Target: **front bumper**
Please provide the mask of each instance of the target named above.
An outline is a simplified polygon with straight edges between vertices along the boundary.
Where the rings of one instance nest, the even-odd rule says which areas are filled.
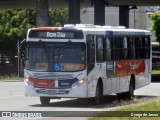
[[[87,96],[87,82],[85,81],[84,83],[80,85],[75,88],[40,88],[31,86],[25,82],[25,96],[40,97],[45,96],[43,97],[60,98],[86,98]]]

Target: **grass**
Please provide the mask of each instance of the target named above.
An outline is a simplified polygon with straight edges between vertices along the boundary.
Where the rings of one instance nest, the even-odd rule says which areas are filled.
[[[19,77],[15,75],[7,75],[3,76],[0,76],[0,81],[13,80],[23,80],[23,77]]]
[[[135,100],[132,101],[136,103],[134,103],[130,105],[126,105],[121,107],[111,109],[110,111],[107,111],[103,113],[99,114],[98,115],[94,117],[89,119],[90,120],[160,120],[160,97],[155,97],[157,98],[147,98],[138,100],[138,98],[136,102],[135,101]],[[158,115],[158,117],[149,117],[148,115],[150,114],[148,113],[152,113],[152,115]],[[136,115],[143,116],[143,117],[136,117],[130,116],[132,115]],[[144,117],[145,114],[146,116],[147,114],[148,117]],[[110,117],[105,117],[107,116],[112,116]]]
[[[153,69],[152,74],[160,74],[160,70],[154,70]]]

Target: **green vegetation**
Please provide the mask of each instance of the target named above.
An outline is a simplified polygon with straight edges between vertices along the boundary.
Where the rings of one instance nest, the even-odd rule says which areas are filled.
[[[133,115],[132,113],[139,115],[144,115],[145,112],[146,115],[150,115],[148,114],[151,113],[155,115],[159,115],[160,116],[160,105],[159,107],[160,101],[160,97],[156,98],[152,98],[136,99],[136,97],[133,101],[133,104],[120,107],[111,109],[109,112],[107,111],[94,117],[89,119],[90,120],[143,120],[141,119],[148,120],[159,120],[160,118],[160,117],[135,117],[131,117],[131,113]],[[113,117],[105,117],[110,115],[109,114],[111,114],[110,116],[112,115]],[[126,104],[125,102],[124,106]],[[115,115],[117,117],[114,117]]]
[[[22,41],[26,36],[27,30],[32,27],[35,27],[36,21],[36,10],[34,9],[25,9],[21,10],[21,9],[16,10],[8,9],[3,9],[5,10],[0,10],[0,54],[10,55],[14,55],[17,54],[17,40]],[[68,9],[49,9],[49,26],[61,26],[64,24],[68,23]]]
[[[149,17],[151,21],[152,26],[151,29],[150,29],[157,38],[157,40],[160,44],[160,11],[157,11],[159,12],[155,12],[154,14],[149,14]]]
[[[0,11],[0,49],[0,53],[9,54],[15,54],[17,51],[17,40],[23,40],[25,38],[26,32],[28,28],[33,27],[33,25],[28,22],[31,16],[33,16],[34,12],[33,14],[32,10],[17,10],[5,9]]]
[[[10,81],[14,80],[12,81],[16,80],[20,80],[23,81],[23,77],[19,77],[15,75],[9,75],[11,76],[5,75],[7,76],[0,76],[0,81],[12,80]]]
[[[68,9],[66,8],[62,9],[49,9],[49,26],[62,26],[67,23],[68,23],[69,16],[68,18],[69,15],[68,14]]]
[[[160,70],[154,70],[153,69],[152,74],[160,74]]]

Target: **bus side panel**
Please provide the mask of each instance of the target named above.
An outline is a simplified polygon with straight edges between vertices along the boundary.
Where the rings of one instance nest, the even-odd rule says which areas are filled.
[[[108,94],[112,93],[112,78],[106,78],[105,83],[105,95]]]
[[[114,77],[117,77],[117,80],[120,80],[120,89],[119,91],[117,87],[118,92],[122,92],[130,90],[129,89],[130,78],[132,74],[133,75],[135,76],[135,89],[137,89],[144,86],[149,84],[150,82],[150,60],[128,60],[124,61],[115,61],[115,64]],[[112,85],[117,83],[117,82],[112,80]],[[112,90],[113,93],[116,90]]]
[[[151,82],[151,63],[149,59],[147,61],[146,59],[144,65],[145,63],[145,69],[144,74],[136,75],[136,79],[137,79],[135,88],[137,89],[150,84]]]
[[[130,76],[126,76],[119,78],[120,80],[120,85],[119,83],[120,87],[120,88],[118,92],[125,92],[129,90]]]
[[[106,87],[106,94],[112,93],[116,93],[128,91],[129,87],[129,83],[130,77],[128,77],[128,61],[116,61],[114,62],[107,62],[107,72]]]

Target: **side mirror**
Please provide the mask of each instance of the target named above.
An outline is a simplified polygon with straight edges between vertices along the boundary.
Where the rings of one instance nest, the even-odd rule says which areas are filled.
[[[28,53],[26,40],[25,38],[20,44],[20,50],[19,54],[20,58],[22,60],[22,64],[24,68],[25,66],[25,62],[27,58],[27,53]]]

